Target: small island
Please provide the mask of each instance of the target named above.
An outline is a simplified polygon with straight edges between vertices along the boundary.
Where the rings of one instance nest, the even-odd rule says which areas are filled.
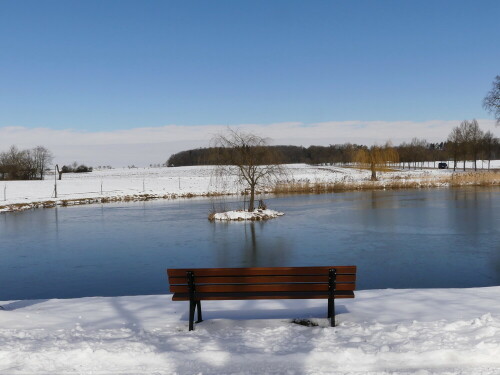
[[[208,218],[211,221],[259,221],[272,219],[284,215],[284,213],[273,210],[267,209],[257,209],[250,211],[236,210],[218,213],[211,213]]]

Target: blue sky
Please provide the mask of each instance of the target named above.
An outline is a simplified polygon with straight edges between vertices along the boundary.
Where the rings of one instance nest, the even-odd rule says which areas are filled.
[[[481,102],[495,76],[500,73],[500,1],[144,1],[87,1],[0,1],[0,126],[42,127],[91,131],[161,126],[169,124],[185,125],[263,123],[298,121],[307,123],[354,120],[375,121],[394,121],[457,120],[474,117],[487,118]]]
[[[12,144],[26,147],[41,144],[51,147],[57,156],[69,161],[88,158],[89,147],[101,147],[99,162],[109,160],[110,145],[127,145],[116,158],[130,157],[131,164],[140,157],[145,163],[165,161],[170,153],[185,148],[206,146],[212,133],[229,125],[259,131],[281,143],[304,145],[350,142],[367,143],[382,142],[390,138],[396,142],[418,136],[435,142],[445,139],[451,128],[464,119],[479,118],[481,126],[498,130],[480,105],[495,76],[500,73],[500,1],[419,0],[367,1],[150,1],[107,1],[0,0],[0,152]],[[81,139],[80,144],[68,145],[68,139]],[[147,145],[154,143],[158,149],[155,155]]]

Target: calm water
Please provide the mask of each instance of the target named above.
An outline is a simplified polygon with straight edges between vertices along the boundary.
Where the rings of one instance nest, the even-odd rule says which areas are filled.
[[[426,287],[465,287],[500,285],[500,188],[453,190],[385,191],[271,198],[265,200],[270,207],[287,213],[283,217],[263,223],[209,223],[206,217],[213,204],[210,200],[184,200],[113,204],[38,210],[0,215],[0,300],[146,294],[159,294],[167,292],[166,267],[239,267],[262,266],[357,265],[359,274],[358,289]]]

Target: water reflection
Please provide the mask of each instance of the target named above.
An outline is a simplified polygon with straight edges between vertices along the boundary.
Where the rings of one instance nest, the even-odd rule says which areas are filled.
[[[292,257],[291,253],[293,249],[292,244],[280,235],[273,235],[267,231],[268,222],[217,222],[212,224],[212,236],[215,246],[210,246],[217,256],[217,261],[216,263],[218,267],[234,267],[236,263],[240,267],[252,267],[279,266],[286,263]]]
[[[0,286],[0,300],[16,299],[164,293],[167,289],[164,268],[181,267],[236,267],[356,264],[359,269],[359,288],[458,287],[500,285],[500,189],[469,189],[355,192],[338,194],[266,198],[268,206],[286,212],[284,217],[266,222],[209,223],[206,216],[213,204],[207,200],[141,202],[48,209],[0,215]]]

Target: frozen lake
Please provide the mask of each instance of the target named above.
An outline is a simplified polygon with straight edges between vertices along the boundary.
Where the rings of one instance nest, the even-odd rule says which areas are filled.
[[[241,222],[211,223],[206,218],[215,201],[203,199],[108,204],[38,210],[0,215],[0,300],[94,296],[110,296],[166,293],[168,289],[165,269],[172,267],[244,267],[261,266],[358,265],[358,289],[392,288],[471,287],[500,285],[500,188],[479,188],[354,192],[323,195],[303,195],[267,198],[268,207],[285,212],[285,216],[267,222],[245,223]],[[236,198],[226,200],[229,207]]]

